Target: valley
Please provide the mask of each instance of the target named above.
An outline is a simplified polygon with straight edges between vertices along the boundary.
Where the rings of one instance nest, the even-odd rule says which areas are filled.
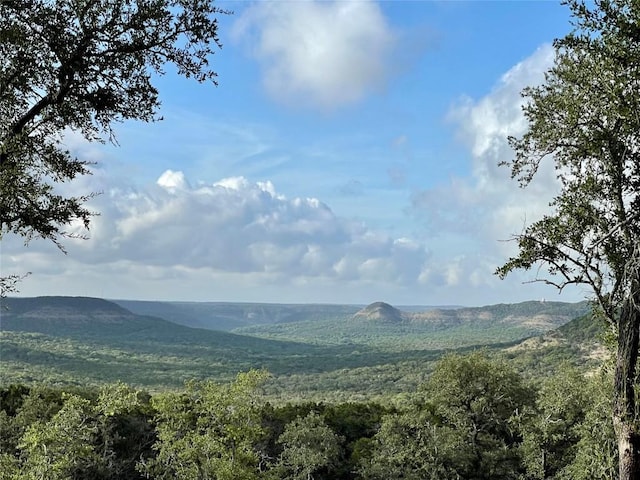
[[[481,348],[505,355],[522,370],[541,371],[553,368],[554,362],[590,363],[581,343],[567,340],[540,343],[539,348],[513,348],[525,339],[545,335],[563,336],[559,328],[588,313],[587,303],[536,302],[468,308],[413,307],[409,312],[378,301],[368,306],[335,305],[195,304],[168,303],[165,314],[161,302],[141,302],[136,304],[78,297],[41,297],[37,298],[5,298],[2,305],[0,351],[2,366],[0,382],[4,384],[97,385],[118,380],[151,391],[181,388],[190,379],[230,380],[239,372],[251,369],[265,369],[273,375],[263,388],[272,399],[286,401],[300,399],[326,401],[380,399],[413,390],[426,380],[435,362],[446,352],[466,352]],[[228,329],[195,328],[184,323],[214,326],[224,325]]]

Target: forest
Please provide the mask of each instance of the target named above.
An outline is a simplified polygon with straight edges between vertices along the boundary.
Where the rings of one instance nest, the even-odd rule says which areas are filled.
[[[191,328],[155,317],[134,314],[113,302],[89,298],[45,297],[33,299],[3,299],[1,348],[3,365],[0,393],[0,479],[119,479],[123,478],[242,479],[480,479],[613,478],[617,464],[615,439],[610,415],[612,362],[606,351],[611,344],[610,329],[583,304],[529,302],[446,312],[427,311],[420,325],[414,315],[377,302],[348,317],[335,317],[337,309],[329,308],[324,320],[311,311],[312,321],[299,316],[297,321],[273,322],[254,332],[270,338]],[[503,330],[503,342],[488,344],[479,333],[483,317],[497,325],[507,322],[514,328]],[[533,336],[516,326],[534,319],[541,331]],[[325,325],[324,336],[309,326],[315,321]],[[327,328],[353,321],[356,327]],[[415,337],[426,339],[418,350]],[[401,348],[403,338],[414,339]],[[352,328],[358,335],[345,337]]]
[[[240,373],[230,382],[219,383],[209,380],[187,382],[184,388],[152,394],[118,382],[97,388],[64,388],[12,385],[1,388],[0,433],[0,479],[146,479],[401,479],[614,479],[617,466],[616,447],[610,415],[610,365],[590,372],[588,376],[574,367],[560,365],[551,376],[531,379],[518,372],[503,358],[478,351],[466,354],[448,354],[438,361],[427,381],[414,390],[382,401],[342,402],[270,402],[263,388],[271,375],[264,369]]]
[[[315,311],[312,323],[299,318],[300,311],[257,323],[218,318],[226,331],[212,331],[210,320],[192,311],[179,323],[98,299],[54,299],[43,309],[41,299],[1,306],[2,320],[0,390],[0,479],[408,479],[640,479],[640,147],[640,7],[629,0],[567,0],[571,32],[553,41],[553,62],[544,73],[543,83],[520,88],[523,131],[504,139],[512,155],[495,159],[519,185],[537,191],[534,179],[547,175],[556,188],[547,201],[548,211],[510,237],[517,249],[493,271],[502,278],[520,270],[530,271],[533,280],[562,291],[567,287],[584,289],[591,303],[569,317],[529,312],[546,302],[521,304],[527,315],[508,314],[506,304],[461,315],[461,308],[439,312],[401,312],[380,301],[356,312],[337,308],[330,319]],[[117,143],[115,125],[130,121],[159,121],[161,102],[156,82],[168,65],[179,76],[217,85],[217,74],[208,61],[221,47],[218,18],[232,13],[207,0],[101,1],[69,0],[2,0],[0,8],[0,235],[16,236],[27,245],[33,239],[46,240],[65,253],[65,242],[84,239],[98,214],[89,204],[99,192],[78,193],[62,186],[92,174],[94,163],[64,143],[72,133],[86,143]],[[17,292],[28,271],[0,275],[0,299]],[[269,272],[271,265],[265,260],[257,271]]]

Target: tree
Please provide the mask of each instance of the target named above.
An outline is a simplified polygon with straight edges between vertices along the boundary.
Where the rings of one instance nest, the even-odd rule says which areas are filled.
[[[286,426],[278,441],[284,448],[280,456],[276,471],[282,474],[278,478],[301,480],[312,480],[316,472],[322,469],[327,469],[335,463],[340,453],[340,444],[342,440],[325,422],[323,418],[312,410],[307,416],[297,418]]]
[[[585,416],[583,420],[577,427],[577,432],[580,438],[576,446],[575,455],[570,464],[564,467],[555,478],[562,480],[608,480],[616,477],[618,466],[617,450],[611,414],[612,409],[611,386],[611,373],[604,370],[585,380],[583,387],[587,392],[589,398],[585,406]]]
[[[83,205],[93,195],[66,196],[55,189],[55,185],[90,173],[88,161],[73,156],[64,143],[64,135],[70,131],[76,132],[89,141],[115,141],[113,125],[128,119],[155,121],[160,104],[158,92],[152,83],[153,74],[163,74],[165,65],[173,64],[180,75],[200,81],[216,81],[216,73],[208,67],[209,58],[219,45],[217,15],[229,13],[214,6],[212,0],[1,0],[0,8],[0,237],[9,232],[24,237],[26,242],[35,237],[46,238],[62,248],[61,238],[74,235],[67,228],[77,221],[88,229],[93,213]]]
[[[568,285],[587,285],[592,291],[599,311],[617,331],[616,371],[614,381],[614,404],[612,414],[618,443],[620,479],[640,478],[640,435],[635,390],[638,385],[638,344],[640,325],[640,114],[640,8],[634,0],[598,0],[586,3],[580,0],[567,0],[573,17],[574,30],[565,37],[554,42],[556,57],[543,85],[525,89],[522,94],[527,101],[523,109],[529,129],[521,138],[509,138],[516,157],[506,163],[524,188],[532,181],[541,163],[546,160],[554,161],[560,191],[551,202],[552,212],[529,226],[516,237],[519,253],[496,271],[503,276],[516,269],[530,269],[540,265],[546,266],[548,276],[535,279],[555,286],[561,290]]]
[[[436,478],[441,479],[514,479],[524,471],[520,458],[521,432],[521,420],[533,404],[533,390],[526,385],[521,377],[503,362],[490,359],[482,353],[477,352],[466,356],[448,355],[438,362],[431,377],[421,391],[421,396],[405,412],[385,416],[368,452],[362,456],[360,472],[364,478],[379,479],[397,478],[412,479]]]
[[[463,438],[465,461],[455,467],[461,478],[488,479],[513,479],[521,468],[518,448],[521,442],[521,421],[533,405],[534,393],[518,373],[502,361],[489,358],[481,351],[467,355],[448,355],[439,361],[425,387],[428,400],[432,407],[439,424],[454,431]]]
[[[64,479],[73,478],[73,472],[77,469],[85,469],[88,465],[97,461],[92,443],[96,428],[88,420],[91,414],[91,407],[89,401],[78,396],[68,395],[62,408],[49,422],[34,422],[26,431],[19,446],[24,455],[24,461],[20,468],[20,473],[16,478],[25,479]]]
[[[396,413],[385,416],[378,432],[368,443],[367,451],[360,457],[359,472],[362,478],[373,480],[385,480],[396,478],[415,480],[430,478],[444,480],[453,480],[462,478],[457,471],[465,471],[471,462],[463,435],[457,430],[439,425],[437,420],[431,412],[411,409],[403,413]]]
[[[129,448],[132,452],[122,452],[123,439],[118,428],[120,422],[126,421],[129,415],[138,411],[141,405],[136,392],[122,383],[102,386],[94,402],[79,395],[61,392],[32,390],[16,411],[13,420],[15,432],[8,432],[12,438],[16,433],[20,436],[18,442],[3,438],[3,448],[0,452],[0,479],[22,480],[49,479],[95,479],[136,478],[134,467],[136,461],[140,459],[140,448]],[[0,421],[6,412],[0,409]],[[126,455],[133,452],[133,458]]]
[[[538,392],[535,415],[531,416],[525,426],[523,436],[522,451],[528,479],[537,479],[558,478],[557,474],[575,459],[578,442],[581,438],[584,419],[588,409],[594,401],[587,386],[587,380],[581,372],[563,367],[560,371],[543,382]]]
[[[156,458],[140,463],[138,469],[149,477],[163,479],[184,479],[249,480],[258,477],[259,456],[256,447],[264,432],[261,422],[261,403],[257,389],[268,377],[268,372],[254,370],[238,374],[234,382],[226,385],[220,385],[211,381],[189,382],[185,393],[168,393],[152,397],[152,404],[156,411],[156,428],[158,439],[153,448],[157,453]]]

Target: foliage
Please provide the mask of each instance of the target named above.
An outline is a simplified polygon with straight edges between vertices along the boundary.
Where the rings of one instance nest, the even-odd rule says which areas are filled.
[[[466,326],[447,328],[429,334],[426,328],[412,338],[410,329],[401,335],[396,331],[371,329],[369,345],[331,344],[335,332],[327,327],[315,344],[278,341],[216,331],[189,328],[158,318],[136,315],[109,301],[87,298],[46,297],[29,299],[4,299],[1,304],[9,309],[2,314],[3,332],[0,341],[4,369],[0,369],[0,384],[22,383],[28,385],[76,386],[99,385],[123,380],[132,385],[153,390],[180,389],[188,379],[208,379],[224,382],[234,379],[235,372],[264,367],[274,375],[263,387],[267,397],[275,403],[315,401],[337,402],[378,400],[388,403],[391,397],[412,392],[427,379],[436,361],[447,351],[466,352],[474,349],[458,345],[483,344],[493,331],[504,329],[501,324],[490,328],[482,321],[475,330]],[[562,362],[570,362],[581,369],[592,368],[598,360],[589,356],[594,346],[573,335],[554,332],[550,342],[542,341],[540,348],[530,348],[533,339],[520,346],[515,342],[486,345],[487,351],[499,351],[509,346],[505,354],[518,370],[531,377],[551,374]],[[572,311],[582,311],[579,304],[554,305],[545,316],[560,308],[558,319]],[[509,316],[523,304],[512,306],[495,306],[496,314]],[[367,331],[363,325],[359,332],[364,335]],[[423,344],[415,350],[414,342]]]
[[[561,471],[557,478],[564,480],[606,480],[618,477],[618,452],[611,414],[613,403],[611,392],[612,375],[605,370],[599,372],[586,383],[584,388],[588,399],[586,403],[584,420],[576,428],[578,439],[575,456],[572,462]]]
[[[441,360],[413,406],[402,413],[385,417],[379,432],[375,435],[372,451],[363,459],[362,474],[367,478],[439,478],[508,479],[513,478],[523,471],[519,447],[521,443],[521,423],[525,412],[532,407],[533,390],[527,386],[520,375],[500,361],[490,359],[479,351],[466,356],[448,355]]]
[[[439,427],[436,420],[430,412],[420,411],[410,411],[405,413],[390,415],[385,417],[379,431],[361,455],[360,462],[360,473],[363,478],[374,480],[384,480],[392,478],[402,478],[410,480],[418,480],[426,478],[436,478],[444,480],[460,478],[454,467],[470,463],[461,434],[453,429]]]
[[[356,316],[341,316],[313,319],[302,319],[292,322],[256,325],[235,329],[236,333],[272,339],[318,344],[372,346],[390,351],[452,348],[509,342],[545,332],[587,312],[590,308],[586,302],[577,303],[543,302],[533,301],[514,304],[489,305],[482,307],[439,310],[432,310],[411,316],[411,320],[382,322]]]
[[[60,237],[73,235],[66,229],[76,222],[88,227],[92,213],[82,205],[91,195],[68,197],[56,190],[53,185],[90,173],[88,162],[74,157],[65,146],[65,134],[72,130],[88,141],[114,140],[113,123],[130,120],[155,121],[160,103],[157,90],[152,83],[152,75],[164,74],[164,65],[173,64],[180,75],[202,81],[215,81],[216,74],[208,67],[209,57],[220,44],[217,35],[218,26],[215,15],[225,13],[207,0],[114,1],[108,0],[3,0],[0,4],[0,102],[0,212],[1,234],[11,232],[29,239],[36,236],[51,240],[61,247]]]
[[[560,191],[551,201],[552,212],[530,225],[516,238],[520,252],[497,271],[502,277],[514,269],[530,269],[539,264],[546,265],[549,275],[541,280],[562,289],[569,285],[585,285],[590,288],[602,314],[618,331],[618,338],[613,411],[620,451],[620,479],[636,478],[640,473],[640,420],[634,392],[638,387],[638,355],[640,340],[640,118],[637,113],[640,109],[640,45],[637,26],[640,21],[640,9],[634,0],[596,0],[593,4],[578,0],[568,0],[573,17],[574,32],[554,42],[556,58],[542,86],[526,88],[523,92],[526,101],[524,110],[529,129],[520,139],[510,138],[516,156],[509,164],[513,176],[525,187],[532,182],[542,162],[549,157],[553,160]]]
[[[274,470],[280,479],[311,480],[319,470],[328,470],[337,463],[340,453],[340,444],[342,439],[329,428],[322,417],[312,410],[304,417],[299,417],[287,424],[283,433],[279,437],[277,442],[284,447]]]
[[[90,465],[98,461],[92,445],[92,439],[96,432],[95,427],[87,421],[90,416],[90,401],[71,394],[65,399],[63,407],[48,422],[38,421],[31,424],[27,429],[18,446],[22,453],[24,460],[20,468],[19,478],[32,479],[48,478],[53,480],[70,478],[75,470],[87,470]]]
[[[141,464],[139,470],[154,478],[189,479],[247,480],[257,477],[257,469],[260,459],[255,447],[263,434],[257,390],[269,375],[263,371],[252,371],[239,374],[232,384],[222,385],[209,381],[188,383],[184,393],[166,393],[152,398],[152,405],[156,411],[155,417],[158,440],[153,447],[157,454],[155,458]]]
[[[496,479],[509,478],[519,469],[519,459],[515,449],[521,441],[521,422],[528,409],[532,406],[533,392],[516,371],[506,365],[503,361],[490,359],[483,352],[476,352],[466,356],[452,355],[444,357],[438,364],[425,387],[430,402],[433,406],[435,414],[443,425],[462,434],[470,463],[461,467],[459,473],[467,477]]]
[[[488,357],[484,351],[463,355],[449,355],[437,364],[426,386],[405,396],[395,409],[368,402],[328,404],[308,402],[275,406],[265,403],[260,387],[269,375],[263,371],[248,371],[225,385],[209,381],[189,382],[182,390],[149,395],[119,383],[95,389],[49,389],[12,386],[0,390],[1,480],[48,478],[114,480],[123,478],[256,479],[294,478],[323,480],[394,479],[557,479],[615,478],[616,448],[611,417],[610,376],[601,372],[588,378],[576,370],[564,369],[541,384],[528,382],[501,360]]]
[[[21,275],[14,274],[0,277],[0,299],[6,297],[11,294],[18,293],[18,284],[31,273],[30,272],[25,274]],[[1,229],[0,231],[0,237],[1,235]]]
[[[536,415],[529,419],[524,429],[524,438],[522,450],[527,470],[527,478],[534,479],[542,479],[553,478],[568,465],[571,464],[576,454],[577,444],[581,436],[581,429],[586,413],[589,408],[590,398],[583,375],[575,369],[564,368],[558,373],[544,382],[539,390],[536,405]]]
[[[145,456],[145,443],[140,442],[149,433],[144,421],[130,422],[133,417],[144,418],[139,409],[138,393],[123,384],[114,384],[102,388],[95,397],[90,391],[83,394],[34,389],[22,398],[18,407],[0,410],[0,417],[6,429],[12,434],[3,439],[0,462],[4,465],[3,478],[18,480],[37,479],[100,479],[137,478],[134,468],[136,461]],[[147,440],[146,449],[150,446]]]

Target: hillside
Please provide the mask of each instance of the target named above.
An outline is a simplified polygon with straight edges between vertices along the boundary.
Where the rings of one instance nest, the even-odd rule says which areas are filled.
[[[445,351],[465,351],[480,347],[499,352],[504,346],[539,333],[548,323],[530,322],[523,311],[539,316],[541,305],[488,306],[475,309],[477,316],[443,309],[443,315],[429,321],[415,321],[412,316],[421,312],[404,312],[380,301],[361,309],[353,306],[349,314],[324,316],[319,309],[315,320],[275,323],[250,328],[269,328],[269,334],[250,335],[191,328],[148,315],[138,315],[114,303],[100,299],[65,297],[43,297],[32,299],[4,299],[2,303],[0,349],[3,367],[0,371],[0,383],[43,383],[59,385],[88,385],[119,380],[153,390],[179,387],[189,378],[231,379],[237,372],[255,368],[266,368],[275,376],[265,388],[271,398],[287,401],[298,399],[325,401],[382,397],[414,389],[426,379],[434,363]],[[522,368],[534,371],[552,370],[563,358],[577,359],[581,349],[571,346],[563,349],[522,349],[506,351]],[[555,305],[560,314],[549,311],[550,323],[562,323],[570,311],[585,309],[581,304]],[[573,326],[571,321],[564,329],[579,334],[585,325]]]
[[[232,347],[270,350],[274,348],[281,349],[292,343],[264,340],[225,332],[191,328],[152,316],[137,315],[111,301],[96,298],[78,297],[37,297],[33,298],[4,298],[0,303],[0,329],[4,332],[22,332],[37,333],[60,337],[96,340],[141,345],[151,342],[161,342],[170,345],[188,344],[194,347],[201,345],[228,348]]]
[[[300,343],[264,339],[224,332],[190,328],[155,317],[136,315],[112,302],[99,299],[64,297],[41,297],[32,299],[12,298],[2,300],[0,351],[3,367],[0,371],[0,384],[16,383],[79,384],[97,384],[119,380],[151,389],[179,387],[190,378],[210,378],[227,381],[239,372],[254,368],[265,368],[278,378],[269,388],[275,394],[282,391],[289,382],[300,383],[300,378],[317,378],[312,383],[328,381],[337,375],[345,389],[366,390],[367,380],[362,371],[374,372],[389,368],[397,373],[392,367],[400,362],[412,361],[426,364],[437,358],[438,352],[414,352],[390,353],[371,348],[360,348],[356,351],[352,346],[317,346]],[[387,381],[379,381],[378,389],[392,391],[394,378],[389,376]],[[361,372],[353,376],[344,369]]]
[[[139,315],[149,315],[165,319],[186,326],[216,330],[228,331],[246,326],[328,319],[352,315],[359,310],[359,306],[349,305],[293,304],[241,303],[219,302],[188,302],[113,300],[113,302]]]
[[[354,320],[360,320],[391,323],[402,323],[405,319],[405,314],[392,306],[384,302],[375,302],[360,310],[353,315]]]
[[[85,336],[94,334],[103,335],[111,333],[122,334],[149,329],[161,330],[169,326],[167,321],[157,318],[138,316],[112,302],[97,298],[77,297],[37,297],[33,298],[6,298],[0,301],[0,328],[4,331],[23,331],[45,333],[55,335],[81,335]]]
[[[606,359],[610,358],[610,352],[606,346],[609,341],[607,338],[612,332],[604,321],[595,317],[589,313],[573,319],[567,323],[542,335],[531,337],[504,349],[504,354],[522,371],[532,376],[540,376],[552,373],[562,364],[571,364],[587,370],[594,369],[600,366]]]
[[[250,335],[266,338],[318,344],[334,345],[347,344],[373,346],[396,351],[411,349],[421,350],[465,347],[517,341],[527,337],[539,335],[560,326],[589,311],[588,303],[539,302],[534,301],[514,304],[491,305],[482,307],[447,309],[432,309],[420,312],[404,312],[383,302],[376,302],[360,310],[353,315],[323,320],[295,322],[283,324],[260,325],[235,329],[235,333]]]

